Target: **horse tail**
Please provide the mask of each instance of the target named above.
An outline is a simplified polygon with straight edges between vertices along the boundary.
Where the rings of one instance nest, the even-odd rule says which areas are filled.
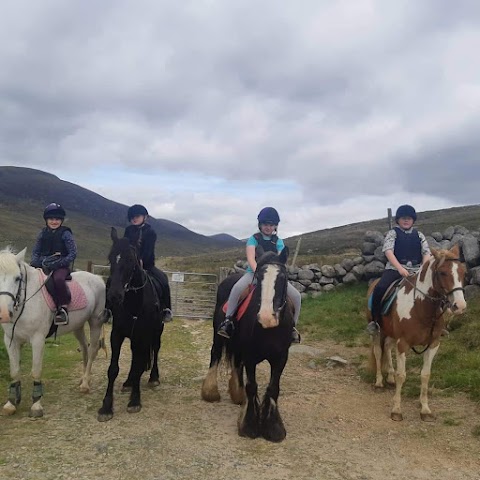
[[[387,371],[388,367],[388,358],[386,354],[385,345],[386,336],[381,335],[378,341],[379,341],[381,349],[381,365],[382,371]],[[376,362],[374,352],[375,342],[375,338],[371,343],[368,362],[367,369],[369,372],[376,373]]]
[[[106,359],[107,357],[108,359],[108,354],[106,345],[105,334],[105,324],[102,324],[101,331],[101,335],[99,339],[99,349],[101,349],[104,351]]]

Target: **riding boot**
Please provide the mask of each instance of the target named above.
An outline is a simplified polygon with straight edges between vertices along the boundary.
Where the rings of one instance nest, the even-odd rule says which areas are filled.
[[[235,325],[233,320],[229,317],[226,317],[224,321],[221,324],[217,332],[217,334],[225,338],[230,339],[235,329]]]
[[[66,307],[61,307],[57,309],[54,320],[54,324],[58,326],[65,325],[67,325],[69,321],[68,311],[67,311]]]
[[[301,342],[301,338],[300,334],[296,328],[297,327],[293,327],[292,334],[292,338],[291,343],[294,344],[300,344]]]
[[[173,320],[173,316],[172,312],[170,308],[165,308],[162,312],[162,321],[165,323],[170,322]]]

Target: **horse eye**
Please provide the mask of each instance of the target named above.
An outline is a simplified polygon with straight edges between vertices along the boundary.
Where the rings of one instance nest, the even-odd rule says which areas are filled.
[[[20,275],[19,277],[18,275],[15,279],[15,282],[19,282],[21,279]]]

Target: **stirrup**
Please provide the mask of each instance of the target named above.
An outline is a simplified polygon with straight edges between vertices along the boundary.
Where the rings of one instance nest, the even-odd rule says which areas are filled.
[[[370,322],[369,322],[366,328],[366,333],[367,333],[372,336],[373,336],[377,335],[380,331],[380,326],[376,321],[372,321]]]
[[[165,323],[171,322],[173,319],[173,314],[171,310],[172,309],[166,308],[162,311],[162,321]]]
[[[300,344],[301,342],[301,336],[299,332],[296,328],[297,327],[293,327],[292,334],[292,339],[291,343],[294,344]]]
[[[230,339],[233,334],[235,327],[233,320],[230,318],[226,318],[222,323],[217,331],[218,335],[228,339]]]
[[[69,323],[69,319],[68,312],[62,307],[55,313],[54,322],[55,325],[59,326],[66,325]]]

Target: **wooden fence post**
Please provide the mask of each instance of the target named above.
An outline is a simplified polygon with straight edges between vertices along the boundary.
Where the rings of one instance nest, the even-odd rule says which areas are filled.
[[[302,238],[301,236],[300,236],[296,246],[295,252],[292,261],[291,266],[295,266],[296,261],[299,251]]]
[[[93,262],[90,260],[88,260],[87,263],[87,271],[91,273],[93,273]]]
[[[392,210],[393,209],[389,208],[387,210],[388,219],[389,229],[390,231],[392,228],[393,223],[392,222]]]

